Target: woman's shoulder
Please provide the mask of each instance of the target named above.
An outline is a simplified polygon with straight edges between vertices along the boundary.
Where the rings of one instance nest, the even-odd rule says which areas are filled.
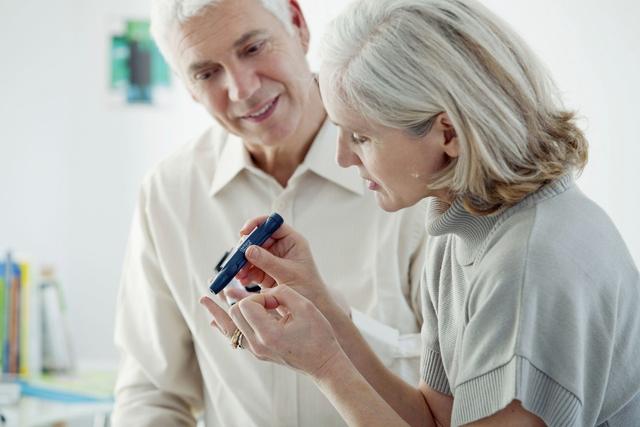
[[[522,268],[539,268],[542,272],[551,270],[557,273],[564,272],[568,274],[581,272],[597,277],[605,275],[612,269],[630,271],[635,269],[634,263],[621,235],[605,211],[585,195],[574,185],[559,194],[510,212],[505,212],[504,218],[496,227],[479,257],[484,264],[505,263],[514,264],[522,264]],[[518,259],[525,259],[526,263],[518,263]]]
[[[562,193],[506,215],[504,219],[495,229],[477,260],[477,267],[480,272],[497,273],[510,282],[517,281],[523,286],[528,284],[550,295],[560,289],[579,291],[587,287],[613,291],[614,283],[631,285],[637,279],[638,271],[622,237],[609,217],[599,206],[583,194],[575,185]]]

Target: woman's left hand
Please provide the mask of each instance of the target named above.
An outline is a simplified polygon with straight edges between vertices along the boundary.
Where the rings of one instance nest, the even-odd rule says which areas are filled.
[[[248,297],[231,307],[228,313],[207,296],[202,297],[200,301],[208,310],[213,317],[212,325],[217,326],[223,334],[230,338],[237,328],[243,333],[242,347],[252,352],[258,359],[271,361],[289,366],[305,372],[313,377],[321,375],[324,368],[329,365],[332,359],[341,355],[342,350],[327,319],[323,315],[308,299],[286,285],[281,285]],[[274,316],[273,310],[279,314]]]

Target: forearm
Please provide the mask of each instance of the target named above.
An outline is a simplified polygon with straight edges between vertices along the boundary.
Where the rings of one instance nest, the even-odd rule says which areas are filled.
[[[410,425],[420,426],[431,425],[432,419],[431,414],[422,394],[417,388],[410,385],[405,382],[388,369],[383,364],[369,346],[364,338],[348,316],[341,310],[334,306],[326,306],[323,312],[332,325],[336,336],[347,357],[360,374],[385,402]]]
[[[345,420],[349,426],[407,426],[405,422],[393,409],[373,388],[356,368],[345,353],[340,352],[330,360],[315,378],[316,383],[320,389],[327,397]]]

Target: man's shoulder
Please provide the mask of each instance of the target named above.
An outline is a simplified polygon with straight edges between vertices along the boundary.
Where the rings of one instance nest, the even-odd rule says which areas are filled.
[[[156,184],[167,185],[175,185],[185,181],[196,175],[203,177],[212,177],[214,173],[221,153],[226,143],[228,134],[224,129],[215,123],[202,131],[199,135],[183,144],[155,165],[147,174],[145,180],[146,185]]]

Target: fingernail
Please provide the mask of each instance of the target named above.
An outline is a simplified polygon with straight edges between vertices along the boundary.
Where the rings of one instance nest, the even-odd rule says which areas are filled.
[[[245,253],[247,257],[254,259],[257,259],[259,251],[253,246],[250,246],[246,251]]]
[[[229,335],[228,332],[225,328],[218,324],[218,326],[222,334],[226,337],[230,336]]]

